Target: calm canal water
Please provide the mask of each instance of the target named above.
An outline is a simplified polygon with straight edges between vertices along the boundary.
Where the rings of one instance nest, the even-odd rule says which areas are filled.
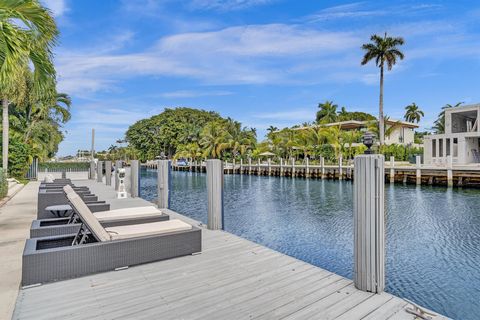
[[[433,187],[386,184],[387,253],[386,262],[386,283],[388,292],[409,299],[454,319],[480,319],[480,190],[452,189]],[[353,260],[353,209],[352,201],[353,183],[347,182],[233,175],[225,175],[225,227],[227,231],[346,277],[352,278]],[[171,208],[191,218],[207,223],[206,175],[197,173],[173,172]],[[141,177],[141,196],[148,200],[156,199],[156,171],[143,169]]]

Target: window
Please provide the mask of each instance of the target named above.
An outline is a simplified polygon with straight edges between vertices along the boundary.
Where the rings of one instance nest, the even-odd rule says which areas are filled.
[[[443,139],[439,139],[439,157],[443,157]]]
[[[450,138],[447,138],[446,141],[446,156],[447,156],[451,155],[450,148]]]
[[[432,139],[432,157],[436,157],[436,139]]]
[[[458,157],[458,138],[453,138],[453,157]]]

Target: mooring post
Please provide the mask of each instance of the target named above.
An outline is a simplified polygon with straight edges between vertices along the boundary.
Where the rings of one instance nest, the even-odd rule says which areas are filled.
[[[320,157],[320,167],[321,171],[320,174],[320,178],[323,179],[325,178],[325,170],[324,161],[324,157],[322,157],[324,156]]]
[[[140,165],[139,160],[131,160],[131,165],[130,176],[131,180],[130,184],[131,188],[131,196],[132,198],[139,197],[140,177]]]
[[[232,162],[233,162],[233,169],[232,173],[235,174],[236,172],[236,162],[234,158]]]
[[[242,174],[243,174],[243,158],[240,159],[240,164],[239,173]]]
[[[449,155],[447,157],[447,186],[449,187],[453,187],[453,162],[452,157],[453,156]]]
[[[170,208],[170,196],[171,170],[171,162],[168,160],[157,160],[157,192],[158,196],[157,201],[158,208]]]
[[[342,180],[343,178],[343,168],[342,166],[343,158],[340,154],[339,159],[339,180]]]
[[[261,163],[260,159],[261,158],[257,159],[257,175],[260,176],[261,174]]]
[[[89,179],[91,180],[95,180],[95,161],[91,160],[90,162]]]
[[[395,181],[395,170],[394,168],[395,164],[395,160],[394,156],[391,156],[390,159],[390,183],[394,183]]]
[[[309,166],[309,159],[307,156],[305,159],[305,177],[308,178],[310,177]]]
[[[223,219],[223,178],[224,174],[223,169],[223,164],[221,160],[215,159],[207,160],[206,166],[207,174],[207,182],[208,204],[208,220],[207,225],[209,230],[216,230],[223,229],[224,222]]]
[[[101,161],[97,161],[97,182],[103,182],[103,162]]]
[[[110,186],[111,184],[112,165],[112,162],[110,161],[105,161],[105,181],[107,186]]]
[[[417,185],[421,185],[421,158],[420,156],[416,156],[416,183]]]
[[[120,180],[119,177],[119,169],[122,168],[123,168],[123,161],[119,160],[116,160],[115,163],[115,190],[118,191],[119,189]]]
[[[295,177],[295,159],[293,156],[291,159],[291,176],[292,178]]]
[[[283,176],[284,175],[283,162],[283,158],[280,158],[280,176]]]
[[[374,293],[380,293],[384,291],[385,277],[385,232],[384,209],[384,155],[365,154],[365,155],[356,156],[354,162],[354,201],[353,205],[354,209],[354,279],[355,287],[361,290]]]
[[[267,161],[268,165],[268,176],[271,176],[271,160],[269,157]]]
[[[248,169],[248,174],[251,175],[252,173],[252,166],[251,161],[252,163],[251,159],[252,160],[249,156],[248,162],[249,170]]]

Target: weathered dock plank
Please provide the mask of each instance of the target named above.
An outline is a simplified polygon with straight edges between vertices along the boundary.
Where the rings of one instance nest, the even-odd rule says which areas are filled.
[[[124,270],[109,272],[20,290],[13,319],[249,319],[386,319],[390,317],[397,319],[415,319],[404,310],[408,303],[401,299],[387,293],[376,295],[355,289],[351,280],[345,278],[223,231],[213,231],[203,228],[203,250],[201,254],[162,261],[133,267]],[[128,207],[148,204],[140,199],[116,200],[113,188],[87,181],[99,196],[111,203],[113,207]],[[172,218],[179,218],[191,223],[199,223],[168,210]]]

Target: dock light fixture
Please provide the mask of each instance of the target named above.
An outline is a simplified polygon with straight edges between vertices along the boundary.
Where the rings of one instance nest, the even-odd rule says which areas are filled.
[[[366,154],[372,154],[374,153],[372,149],[371,148],[374,143],[374,134],[368,131],[364,133],[363,138],[363,143],[367,148],[367,150],[363,153]]]

